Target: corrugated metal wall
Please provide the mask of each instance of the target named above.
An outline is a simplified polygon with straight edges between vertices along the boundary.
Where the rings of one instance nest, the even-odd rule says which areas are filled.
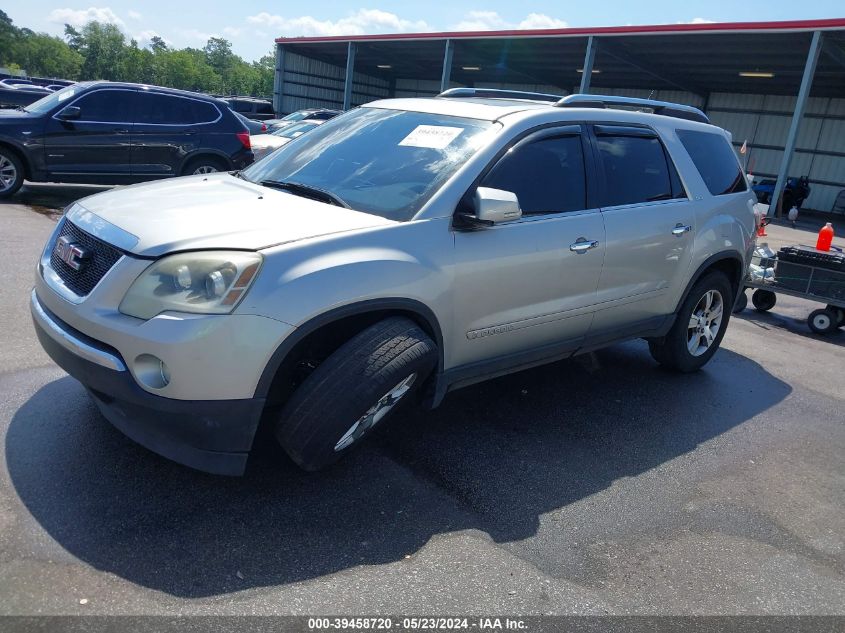
[[[747,140],[749,149],[747,155],[747,170],[757,178],[776,178],[796,101],[795,97],[783,96],[712,93],[706,110],[713,123],[731,131],[735,146],[739,147]],[[790,177],[809,176],[811,193],[804,205],[805,208],[828,212],[832,210],[836,195],[845,188],[845,99],[809,98],[789,172]]]
[[[712,93],[706,103],[702,97],[689,92],[666,90],[657,91],[595,87],[594,92],[606,94],[654,99],[687,104],[706,109],[713,123],[731,131],[736,148],[748,141],[747,168],[757,179],[776,177],[796,101],[796,97],[746,94]],[[788,176],[809,176],[812,193],[804,204],[805,208],[829,212],[838,193],[845,188],[845,99],[810,98],[808,102]],[[341,108],[343,97],[345,68],[329,64],[287,52],[285,62],[282,109],[285,113],[309,107]],[[386,97],[422,97],[436,95],[440,90],[440,81],[396,78],[394,85],[381,78],[355,73],[352,101],[353,106]],[[552,85],[478,82],[476,87],[563,94],[568,92]],[[574,86],[569,92],[577,92],[580,87]],[[451,88],[463,85],[452,82]]]
[[[301,109],[319,107],[337,109],[342,108],[345,79],[345,68],[292,53],[286,52],[284,60],[284,75],[281,112],[286,114]],[[389,82],[383,79],[355,72],[353,84],[352,105],[355,106],[389,96],[390,92]]]

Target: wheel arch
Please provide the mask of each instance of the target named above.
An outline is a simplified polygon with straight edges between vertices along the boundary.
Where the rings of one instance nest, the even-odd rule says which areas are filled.
[[[185,156],[180,163],[178,171],[178,175],[184,175],[185,168],[192,162],[205,157],[212,157],[219,160],[224,164],[226,170],[230,170],[234,168],[233,162],[228,155],[221,151],[210,148],[200,148]]]
[[[292,378],[297,365],[314,345],[323,346],[323,351],[330,353],[363,329],[374,323],[391,316],[404,316],[414,321],[435,341],[438,351],[438,364],[435,375],[443,371],[443,340],[441,326],[434,312],[422,302],[407,298],[381,298],[357,302],[338,307],[312,318],[295,329],[275,350],[260,377],[254,396],[267,398],[269,404],[276,404],[292,392],[287,381]]]
[[[710,256],[700,265],[688,283],[682,295],[676,305],[674,310],[676,314],[686,300],[694,285],[707,273],[715,270],[725,273],[731,284],[733,291],[731,305],[733,305],[742,287],[742,281],[744,270],[743,258],[737,251],[724,251]]]
[[[0,147],[13,153],[20,161],[24,168],[24,180],[32,180],[34,172],[27,153],[20,147],[13,143],[3,140],[0,143]]]

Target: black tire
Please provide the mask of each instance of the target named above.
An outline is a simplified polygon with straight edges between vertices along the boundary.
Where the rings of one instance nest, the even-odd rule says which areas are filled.
[[[212,173],[226,171],[230,170],[227,164],[220,158],[212,156],[200,156],[187,162],[183,168],[181,175],[185,176],[206,173]]]
[[[731,311],[725,306],[731,306],[734,295],[732,287],[727,277],[722,272],[714,271],[707,274],[693,286],[678,312],[675,322],[667,335],[661,339],[649,339],[649,349],[655,361],[668,368],[685,373],[696,371],[707,363],[719,347],[729,321]],[[689,326],[694,312],[698,312],[707,294],[711,292],[717,293],[722,306],[720,321],[713,326],[718,328],[708,345],[702,350],[703,344],[693,353],[690,349],[692,339],[697,333]]]
[[[759,311],[770,311],[776,304],[777,298],[775,293],[771,291],[761,289],[757,289],[752,295],[752,302],[755,308]]]
[[[818,309],[811,312],[807,320],[809,326],[812,331],[818,334],[827,334],[834,331],[839,326],[836,312],[826,309]]]
[[[736,301],[732,311],[734,314],[739,313],[745,310],[748,303],[748,299],[744,289],[739,294]]]
[[[845,326],[845,309],[833,305],[827,304],[826,309],[837,315],[837,327],[841,327]]]
[[[15,153],[3,147],[0,147],[0,199],[8,198],[15,194],[23,184],[24,178],[24,168],[22,162]]]
[[[411,320],[403,317],[391,317],[368,327],[340,347],[309,375],[286,403],[276,424],[275,435],[284,450],[303,470],[314,471],[335,462],[363,439],[377,423],[381,427],[424,381],[437,362],[436,345],[424,331]],[[382,408],[373,412],[381,404]]]

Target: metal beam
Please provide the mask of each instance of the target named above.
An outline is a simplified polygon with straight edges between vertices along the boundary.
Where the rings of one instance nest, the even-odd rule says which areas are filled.
[[[284,80],[284,69],[285,49],[281,44],[277,44],[275,54],[274,74],[273,95],[273,110],[277,115],[286,114],[283,108]]]
[[[454,42],[450,39],[446,39],[441,79],[441,92],[448,90],[450,86],[450,80],[454,49]]]
[[[356,43],[349,41],[347,49],[347,58],[345,82],[344,89],[343,110],[347,110],[351,108],[351,104],[354,75],[354,66],[356,50]]]
[[[784,191],[789,168],[794,151],[798,133],[811,87],[823,39],[821,31],[815,31],[813,34],[805,65],[804,71],[790,127],[788,132],[782,159],[767,215],[772,217],[780,206],[780,199]]]
[[[579,90],[580,94],[585,94],[589,93],[592,74],[596,52],[598,45],[598,40],[591,35],[588,39],[582,71],[581,80]]]

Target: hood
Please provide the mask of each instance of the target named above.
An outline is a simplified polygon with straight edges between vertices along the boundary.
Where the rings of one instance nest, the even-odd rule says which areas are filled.
[[[387,225],[396,223],[381,217],[330,205],[248,182],[225,173],[184,177],[119,188],[83,199],[68,209],[68,219],[84,230],[122,249],[141,256],[158,256],[175,251],[218,248],[255,250],[293,241],[334,233]]]

